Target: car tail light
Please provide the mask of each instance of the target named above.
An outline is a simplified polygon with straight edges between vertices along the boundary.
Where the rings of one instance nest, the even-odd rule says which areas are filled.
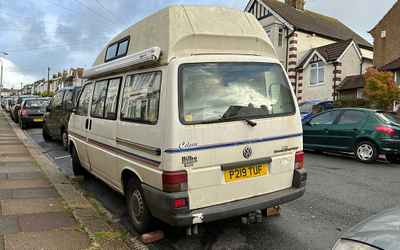
[[[24,116],[28,116],[28,111],[25,109],[21,109],[21,116],[26,117]]]
[[[164,172],[163,172],[162,176],[163,186],[163,191],[166,192],[179,192],[186,191],[187,189],[187,173],[188,172],[184,171],[166,172],[168,171]]]
[[[174,208],[179,208],[186,207],[186,199],[184,198],[177,198],[179,199],[175,199],[174,204]]]
[[[298,151],[297,153],[296,151],[295,158],[295,169],[303,169],[304,167],[304,152],[302,151]]]
[[[382,125],[375,127],[375,131],[379,132],[384,133],[384,134],[392,137],[392,136],[396,135],[396,130],[390,127]]]

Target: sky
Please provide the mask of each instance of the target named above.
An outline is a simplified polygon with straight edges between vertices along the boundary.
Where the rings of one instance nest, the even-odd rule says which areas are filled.
[[[7,87],[19,88],[21,84],[25,85],[47,77],[47,68],[50,67],[52,74],[71,67],[90,67],[101,50],[112,37],[144,17],[170,5],[177,4],[200,4],[225,6],[243,10],[249,0],[0,0],[0,59],[4,67],[4,73],[3,84]],[[385,14],[392,7],[396,0],[306,0],[306,9],[337,18],[358,33],[371,42],[373,41],[368,32]],[[8,55],[1,53],[5,51]]]

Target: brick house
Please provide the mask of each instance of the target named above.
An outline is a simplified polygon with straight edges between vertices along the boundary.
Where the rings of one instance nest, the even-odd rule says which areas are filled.
[[[392,71],[395,76],[395,80],[400,87],[400,27],[399,29],[400,21],[400,1],[398,0],[394,5],[378,24],[369,32],[374,38],[374,52],[375,50],[374,64],[377,68],[388,71]]]
[[[372,45],[337,19],[319,14],[305,9],[305,0],[250,0],[244,11],[254,14],[264,28],[275,48],[280,60],[287,70],[291,82],[295,90],[299,101],[314,100],[332,100],[338,97],[337,88],[345,77],[362,74],[368,67],[372,66],[373,52]]]

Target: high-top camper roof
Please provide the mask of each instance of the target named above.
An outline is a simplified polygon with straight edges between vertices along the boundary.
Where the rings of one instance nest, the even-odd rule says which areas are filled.
[[[101,67],[100,65],[113,63],[114,61],[106,62],[105,57],[107,50],[109,46],[127,38],[129,39],[129,44],[127,53],[125,57],[131,57],[135,54],[145,51],[155,53],[160,52],[158,60],[159,64],[167,64],[171,58],[203,54],[232,54],[255,55],[271,57],[275,57],[275,52],[270,41],[262,27],[253,15],[236,10],[220,7],[196,6],[171,6],[143,19],[143,20],[125,30],[112,39],[105,47],[98,56],[93,66],[94,68]],[[124,57],[114,60],[121,62]],[[149,51],[150,48],[155,48]]]

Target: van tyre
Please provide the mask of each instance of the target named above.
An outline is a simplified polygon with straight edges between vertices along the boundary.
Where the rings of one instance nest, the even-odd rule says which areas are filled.
[[[357,159],[361,162],[366,163],[370,163],[375,162],[378,156],[378,152],[377,148],[375,144],[369,141],[360,141],[355,147],[354,152]]]
[[[68,151],[68,132],[66,130],[62,130],[61,137],[62,141],[62,145],[65,151]]]
[[[19,121],[20,128],[24,130],[28,127],[27,126],[22,120],[21,118]]]
[[[84,176],[86,179],[88,175],[87,169],[83,168],[80,162],[78,154],[74,146],[73,145],[71,152],[72,164],[73,172],[75,176]]]
[[[42,129],[42,135],[45,141],[47,142],[52,140],[51,136],[49,134],[47,127],[44,125]]]
[[[155,223],[155,219],[152,216],[146,205],[142,189],[140,183],[133,178],[128,181],[127,192],[126,197],[129,216],[135,230],[140,233],[145,233],[151,231]]]

